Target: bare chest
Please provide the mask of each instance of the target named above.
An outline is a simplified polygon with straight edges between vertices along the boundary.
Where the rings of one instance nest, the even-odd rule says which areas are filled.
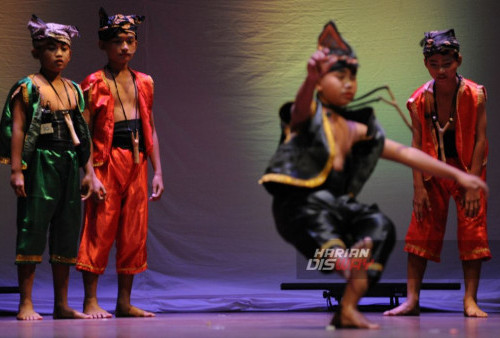
[[[139,117],[137,90],[136,85],[131,77],[125,78],[108,79],[109,88],[114,100],[114,118],[115,122],[125,120],[138,119]]]
[[[449,123],[449,128],[454,130],[454,124],[456,112],[456,102],[453,98],[453,96],[448,96],[450,97],[437,98],[435,103],[436,115],[440,125],[443,126]]]
[[[45,83],[39,84],[38,89],[40,93],[40,102],[43,107],[49,107],[50,110],[71,110],[77,108],[77,102],[76,95],[73,88],[69,87],[69,84],[64,85],[61,81],[60,83],[56,83],[51,86]]]
[[[335,114],[328,118],[330,124],[330,128],[335,142],[335,155],[333,161],[333,169],[337,171],[342,171],[343,169],[346,157],[350,150],[352,146],[352,140],[351,129],[347,121],[343,118]]]

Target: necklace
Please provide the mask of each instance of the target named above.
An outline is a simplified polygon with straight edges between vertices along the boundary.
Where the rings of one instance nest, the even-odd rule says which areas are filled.
[[[52,83],[40,69],[40,73],[48,83],[56,95],[58,99],[61,104],[62,108],[64,108],[64,103],[61,98],[59,94],[55,88]],[[63,85],[66,95],[68,102],[68,106],[69,104],[68,110],[71,109],[71,102],[67,88],[64,80],[62,78],[60,79]],[[65,109],[60,109],[63,110]]]
[[[123,103],[121,99],[117,84],[116,79],[113,72],[109,64],[105,66],[109,72],[113,80],[114,85],[116,90],[118,100],[119,100],[124,117],[127,124],[128,129],[131,134],[131,138],[133,149],[134,163],[136,164],[140,163],[139,152],[139,145],[138,110],[138,91],[135,76],[129,69],[130,74],[131,74],[134,86],[135,94],[134,101],[135,99],[135,126],[134,130],[131,129],[130,124],[125,111]]]
[[[461,84],[462,78],[460,75],[457,75],[458,81],[454,94],[451,105],[448,120],[443,127],[441,125],[439,121],[436,94],[436,86],[434,81],[433,88],[434,109],[435,110],[431,111],[431,116],[434,127],[436,129],[438,136],[439,147],[440,153],[440,157],[442,161],[446,161],[444,146],[444,134],[450,126],[454,121],[453,117],[456,109],[456,105],[457,95]]]
[[[67,87],[65,81],[61,78],[62,83],[65,91],[68,102],[68,110],[62,109],[62,114],[69,131],[74,146],[80,145],[80,141],[74,128],[73,122],[69,111],[71,110],[71,102]],[[62,108],[64,108],[64,104],[59,94],[55,88],[50,80],[46,77],[44,73],[40,69],[40,74],[44,77],[56,95],[60,103]],[[47,105],[50,106],[50,102],[47,102]]]

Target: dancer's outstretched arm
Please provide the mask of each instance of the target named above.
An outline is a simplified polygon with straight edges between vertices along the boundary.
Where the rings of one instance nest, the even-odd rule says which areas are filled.
[[[420,150],[415,148],[406,146],[389,139],[386,139],[382,157],[386,159],[398,162],[410,167],[433,175],[456,180],[461,186],[467,189],[482,189],[487,197],[489,191],[486,183],[477,176],[468,174],[443,162],[433,158]]]

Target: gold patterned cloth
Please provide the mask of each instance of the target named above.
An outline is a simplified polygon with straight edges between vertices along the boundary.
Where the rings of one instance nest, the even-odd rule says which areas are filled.
[[[446,53],[447,51],[451,51],[460,52],[460,45],[455,35],[454,29],[449,29],[447,30],[435,31],[425,32],[423,41],[421,40],[420,44],[423,48],[423,54],[427,57],[439,53]]]
[[[137,36],[137,26],[145,20],[144,16],[133,15],[129,15],[117,14],[112,16],[108,16],[104,9],[101,7],[99,11],[100,21],[99,35],[99,39],[103,41],[107,41],[111,39],[117,35],[121,33],[131,33]]]

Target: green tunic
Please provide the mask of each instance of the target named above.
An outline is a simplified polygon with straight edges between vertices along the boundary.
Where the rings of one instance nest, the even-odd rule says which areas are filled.
[[[17,216],[17,231],[16,264],[31,263],[40,263],[46,245],[47,231],[49,231],[49,247],[50,261],[59,263],[74,264],[76,260],[78,238],[81,220],[81,207],[79,185],[79,166],[83,166],[87,161],[90,155],[90,135],[82,114],[84,103],[82,92],[76,83],[71,82],[78,94],[79,107],[72,115],[73,124],[81,144],[75,148],[69,142],[63,147],[58,144],[47,142],[47,135],[41,135],[40,128],[44,109],[41,105],[39,90],[30,77],[26,77],[14,85],[9,93],[0,122],[0,162],[10,164],[12,128],[13,119],[11,107],[12,100],[20,90],[25,104],[28,108],[26,114],[26,135],[22,155],[24,181],[27,198],[18,197]]]

